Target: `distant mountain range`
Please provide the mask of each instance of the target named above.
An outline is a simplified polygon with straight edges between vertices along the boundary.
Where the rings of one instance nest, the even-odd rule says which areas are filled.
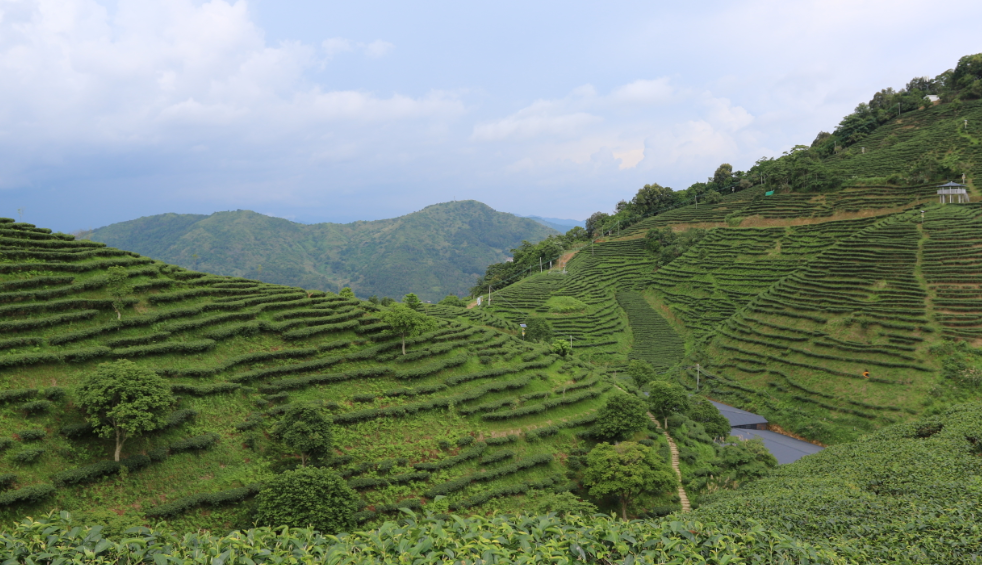
[[[413,291],[423,299],[435,301],[449,294],[465,295],[489,264],[504,261],[523,240],[536,242],[557,232],[540,221],[497,211],[479,202],[470,200],[437,204],[398,218],[342,224],[330,223],[302,224],[249,211],[217,212],[211,215],[162,214],[114,224],[92,231],[90,239],[191,269],[318,290],[337,290],[342,286],[350,286],[360,298],[374,295],[398,298]]]
[[[585,221],[567,219],[547,218],[532,215],[530,216],[519,216],[522,217],[532,219],[543,225],[564,233],[574,227],[585,227]]]

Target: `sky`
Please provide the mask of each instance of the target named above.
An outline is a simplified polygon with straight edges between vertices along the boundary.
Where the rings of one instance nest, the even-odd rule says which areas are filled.
[[[921,1],[757,0],[687,2],[428,2],[297,0],[0,0],[0,215],[67,232],[168,212],[208,214],[220,210],[246,209],[303,222],[371,220],[399,216],[442,201],[474,199],[513,214],[579,219],[612,208],[649,182],[680,189],[707,179],[721,162],[745,171],[759,158],[777,156],[796,144],[808,144],[883,87],[900,88],[915,76],[934,76],[956,65],[961,56],[982,51],[968,23],[982,19],[982,3],[955,0],[936,8]]]

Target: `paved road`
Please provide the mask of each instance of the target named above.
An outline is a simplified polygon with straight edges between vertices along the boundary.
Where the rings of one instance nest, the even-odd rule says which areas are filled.
[[[747,440],[759,437],[770,451],[777,459],[780,464],[791,463],[807,455],[817,453],[825,448],[771,431],[751,429],[758,424],[766,424],[767,420],[758,415],[731,407],[714,401],[712,402],[728,420],[732,426],[751,426],[751,428],[739,427],[732,427],[730,434]]]
[[[764,444],[777,459],[779,464],[791,463],[807,455],[813,454],[823,450],[825,448],[771,431],[736,428],[731,428],[731,435],[746,439],[761,438]]]

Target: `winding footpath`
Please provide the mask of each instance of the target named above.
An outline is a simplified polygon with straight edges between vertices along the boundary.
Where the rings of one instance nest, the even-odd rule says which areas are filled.
[[[683,513],[691,511],[691,506],[686,493],[682,484],[682,478],[679,466],[679,455],[677,447],[667,430],[663,429],[659,421],[648,411],[647,415],[652,422],[654,422],[657,427],[663,431],[668,442],[671,455],[671,465],[677,475],[679,480],[678,495],[680,499]]]

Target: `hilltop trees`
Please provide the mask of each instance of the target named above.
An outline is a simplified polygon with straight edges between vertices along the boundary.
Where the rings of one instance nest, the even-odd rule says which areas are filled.
[[[113,438],[115,442],[114,460],[118,462],[124,443],[132,437],[158,429],[163,425],[165,417],[175,400],[167,383],[151,369],[139,366],[129,360],[119,360],[112,363],[103,363],[81,383],[76,393],[77,403],[86,413],[89,421],[98,435],[104,438]]]
[[[724,189],[729,187],[733,179],[733,169],[731,165],[727,163],[723,163],[718,167],[714,173],[712,180],[715,184],[717,189]]]
[[[569,230],[563,235],[552,235],[537,243],[523,241],[521,245],[511,250],[513,254],[512,261],[492,264],[487,267],[484,276],[478,279],[477,283],[470,291],[472,295],[477,296],[488,291],[489,286],[497,289],[502,288],[520,280],[524,277],[539,272],[540,268],[547,269],[551,261],[556,261],[570,248],[579,243],[590,240],[590,229],[592,225],[588,219],[586,230],[577,226]]]
[[[308,459],[313,458],[322,458],[330,454],[332,442],[331,423],[321,412],[318,407],[307,404],[292,404],[274,429],[272,434],[301,456],[301,466],[305,466]]]
[[[431,330],[436,326],[436,321],[432,318],[414,310],[404,304],[396,303],[389,307],[389,309],[380,315],[382,321],[389,325],[393,333],[401,336],[402,340],[402,354],[406,355],[406,347],[405,345],[407,337],[414,337]]]
[[[354,526],[353,514],[358,510],[359,497],[335,471],[317,467],[303,467],[274,476],[266,482],[256,498],[257,506],[256,512],[257,522],[271,526],[310,527],[326,535],[334,535],[348,530]]]
[[[622,442],[615,445],[601,443],[594,447],[587,456],[587,466],[583,481],[592,496],[603,497],[613,495],[618,497],[621,507],[622,519],[627,520],[627,509],[632,500],[643,493],[659,494],[676,487],[679,481],[666,462],[660,461],[652,448],[633,442]]]

